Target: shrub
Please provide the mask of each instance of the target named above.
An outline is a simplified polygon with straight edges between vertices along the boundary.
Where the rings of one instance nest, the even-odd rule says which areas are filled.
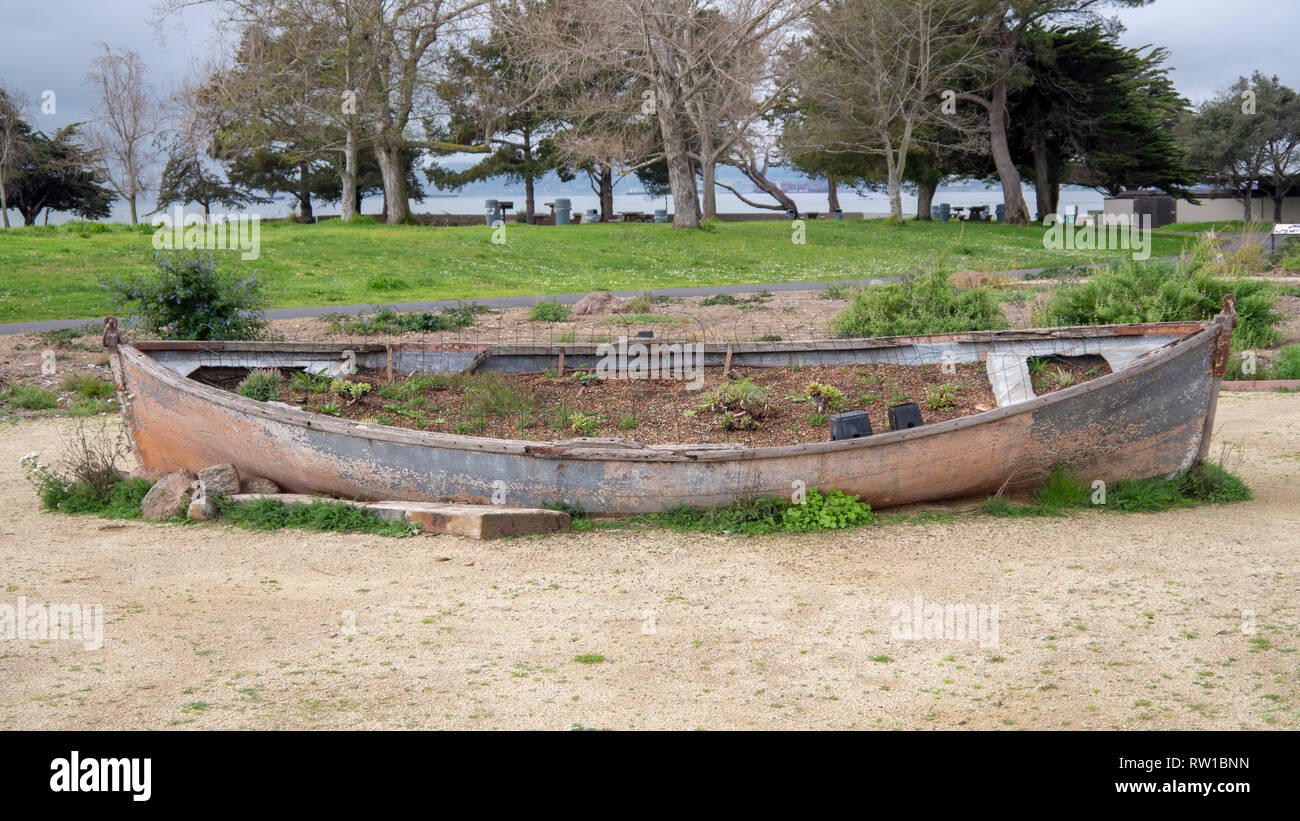
[[[77,394],[84,398],[91,399],[114,396],[116,391],[112,384],[104,380],[89,375],[72,372],[64,376],[60,382],[60,389]]]
[[[1264,348],[1274,343],[1280,334],[1275,326],[1285,318],[1275,311],[1277,294],[1266,281],[1254,279],[1226,279],[1195,271],[1187,262],[1149,261],[1129,261],[1097,274],[1086,283],[1058,291],[1043,312],[1042,324],[1067,326],[1205,320],[1221,311],[1223,295],[1235,293],[1238,325],[1233,335],[1234,343],[1242,348]]]
[[[809,488],[804,504],[792,505],[785,510],[782,517],[782,527],[786,530],[800,532],[824,529],[840,529],[870,522],[875,518],[868,505],[858,501],[858,496],[849,496],[834,488],[824,494],[814,488]]]
[[[344,332],[358,335],[397,334],[417,332],[433,333],[456,330],[474,325],[477,315],[487,312],[489,308],[473,303],[465,303],[436,312],[424,311],[398,312],[389,307],[378,307],[373,315],[361,315],[351,318],[338,314],[329,314],[323,317],[334,333]]]
[[[280,395],[280,388],[283,382],[283,375],[276,369],[259,369],[253,371],[238,385],[236,392],[241,396],[260,401],[278,400]]]
[[[534,304],[530,316],[530,321],[561,322],[568,318],[570,311],[570,306],[559,304],[553,301],[545,301]]]
[[[398,537],[411,536],[415,530],[408,522],[381,519],[374,512],[340,501],[315,499],[309,504],[296,503],[285,505],[274,499],[265,498],[247,502],[234,502],[224,497],[218,500],[219,515],[223,521],[246,529],[262,531],[293,528],[324,532],[366,533]]]
[[[939,271],[905,277],[901,282],[858,290],[849,306],[832,320],[831,331],[837,337],[869,337],[945,333],[1006,327],[1000,309],[988,289],[981,287],[959,289],[952,285],[947,274]]]
[[[83,419],[64,440],[61,456],[52,464],[41,463],[38,454],[29,454],[19,461],[36,489],[44,509],[68,513],[94,513],[112,518],[138,518],[141,501],[152,483],[143,479],[123,479],[118,469],[118,462],[124,450],[124,434],[120,431],[113,432],[104,422],[93,428]]]
[[[169,339],[216,340],[253,339],[261,336],[266,326],[261,310],[265,303],[265,297],[255,272],[245,277],[235,273],[219,270],[212,255],[190,254],[165,255],[156,254],[154,271],[102,280],[101,287],[106,289],[115,308],[128,311],[147,334]]]
[[[29,383],[13,383],[3,395],[7,403],[18,408],[30,410],[44,410],[53,409],[58,406],[58,397],[50,391]]]
[[[1300,343],[1282,346],[1272,361],[1271,370],[1271,378],[1289,380],[1300,379]]]

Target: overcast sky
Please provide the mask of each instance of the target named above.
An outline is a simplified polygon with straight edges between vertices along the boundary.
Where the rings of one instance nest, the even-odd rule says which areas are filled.
[[[152,0],[0,0],[0,83],[22,91],[36,104],[47,89],[56,93],[56,114],[36,116],[36,127],[47,131],[87,117],[92,103],[84,78],[97,42],[106,42],[114,48],[131,48],[140,51],[149,67],[151,80],[160,91],[181,82],[197,59],[210,50],[212,10],[192,9],[165,26],[166,42],[159,43],[150,23]],[[1300,51],[1295,44],[1300,27],[1300,1],[1289,0],[1157,0],[1150,6],[1117,12],[1128,29],[1122,40],[1128,45],[1158,44],[1169,48],[1174,81],[1181,92],[1197,103],[1229,85],[1239,76],[1257,69],[1276,75],[1293,88],[1300,85]]]

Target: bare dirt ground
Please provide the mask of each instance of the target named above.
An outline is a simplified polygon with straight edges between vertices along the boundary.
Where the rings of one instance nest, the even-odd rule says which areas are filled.
[[[397,539],[284,532],[256,534],[217,524],[187,526],[127,523],[41,513],[16,461],[29,451],[55,452],[61,420],[7,424],[0,439],[0,606],[19,602],[103,604],[105,647],[92,651],[73,641],[0,640],[0,728],[1009,728],[1291,728],[1300,723],[1300,398],[1293,394],[1225,394],[1220,401],[1218,440],[1244,448],[1241,472],[1257,494],[1252,502],[1155,514],[1085,513],[1063,519],[1013,520],[965,517],[949,522],[862,528],[841,533],[757,538],[651,532],[599,532],[485,544],[450,536]],[[926,604],[998,606],[996,647],[969,640],[895,638],[893,609],[919,598]]]

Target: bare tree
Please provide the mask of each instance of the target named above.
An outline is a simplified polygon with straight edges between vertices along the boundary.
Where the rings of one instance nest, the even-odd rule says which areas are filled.
[[[438,76],[439,46],[444,39],[452,40],[475,24],[480,13],[490,5],[490,0],[160,0],[160,19],[193,6],[214,5],[224,8],[218,25],[239,33],[251,26],[262,26],[278,34],[292,37],[298,49],[298,61],[278,64],[277,71],[300,73],[296,83],[285,82],[282,91],[316,89],[324,100],[333,100],[326,108],[341,115],[344,135],[343,210],[347,218],[354,200],[357,144],[364,138],[374,149],[383,181],[386,216],[390,223],[404,222],[410,215],[404,160],[406,149],[436,144],[418,132],[412,120],[428,99]]]
[[[901,191],[908,155],[923,134],[939,125],[954,125],[955,90],[946,101],[942,94],[980,63],[986,54],[978,36],[972,36],[971,23],[976,17],[980,0],[836,0],[813,16],[811,47],[798,68],[801,117],[797,118],[792,144],[809,151],[879,155],[884,161],[892,221],[903,222]]]
[[[512,32],[545,77],[558,86],[570,75],[587,76],[606,70],[620,70],[644,83],[642,116],[657,125],[674,201],[674,226],[699,227],[701,216],[695,171],[701,155],[700,123],[707,123],[708,157],[730,142],[729,135],[716,140],[711,132],[716,124],[736,119],[717,107],[727,98],[724,83],[738,81],[742,89],[750,78],[728,74],[735,66],[750,65],[749,55],[764,54],[817,0],[633,0],[568,0],[539,4],[539,10]],[[713,93],[713,100],[695,100]]]
[[[102,53],[95,57],[86,78],[96,92],[97,98],[92,114],[95,122],[86,134],[88,143],[98,154],[102,162],[105,178],[115,193],[129,204],[131,223],[138,223],[137,196],[151,187],[152,174],[161,152],[159,141],[162,119],[159,103],[146,81],[146,67],[139,53],[129,48],[115,52],[106,44],[99,43]]]
[[[3,216],[3,226],[9,229],[7,184],[11,176],[22,163],[23,159],[30,147],[30,127],[27,121],[30,102],[21,92],[8,90],[0,83],[0,212]]]

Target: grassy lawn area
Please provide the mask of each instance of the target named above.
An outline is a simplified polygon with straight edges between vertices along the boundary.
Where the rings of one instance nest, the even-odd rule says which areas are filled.
[[[716,223],[701,231],[678,231],[664,224],[603,224],[562,227],[507,225],[505,244],[493,244],[490,227],[428,227],[328,222],[316,225],[269,223],[261,225],[260,259],[243,263],[237,251],[217,252],[232,266],[260,274],[274,308],[610,290],[794,281],[814,281],[897,275],[931,266],[988,271],[1082,263],[1123,256],[1126,252],[1044,250],[1042,226],[1020,228],[995,224],[909,223],[899,229],[879,221],[807,221],[805,244],[794,244],[789,222]],[[137,271],[152,264],[151,228],[116,225],[89,228],[83,224],[0,230],[0,322],[94,317],[111,310],[98,277]],[[1152,256],[1178,254],[1189,238],[1155,236]]]
[[[1218,220],[1220,221],[1174,223],[1155,230],[1155,233],[1186,232],[1202,232],[1212,230],[1219,232],[1238,232],[1243,230],[1244,223],[1240,220]],[[1270,221],[1250,223],[1252,230],[1268,232],[1272,230],[1274,223]]]

